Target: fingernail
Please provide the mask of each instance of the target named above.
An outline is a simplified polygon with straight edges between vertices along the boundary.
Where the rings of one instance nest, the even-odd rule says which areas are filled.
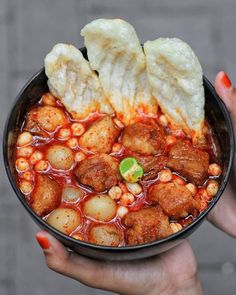
[[[231,81],[226,73],[224,72],[222,77],[221,80],[221,81],[224,86],[224,87],[229,89],[232,85]]]
[[[46,250],[50,248],[50,243],[48,239],[48,238],[41,236],[36,236],[36,240],[37,240],[40,246],[43,250]]]

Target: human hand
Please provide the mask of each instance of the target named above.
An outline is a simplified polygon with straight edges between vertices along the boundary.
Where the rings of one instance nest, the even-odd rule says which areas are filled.
[[[197,277],[197,264],[192,250],[187,240],[174,248],[160,255],[146,259],[126,262],[117,262],[99,261],[84,257],[75,253],[69,251],[57,240],[45,231],[38,232],[36,237],[43,250],[48,267],[53,270],[64,275],[79,281],[87,286],[115,292],[124,295],[137,295],[142,294],[149,295],[153,294],[172,295],[182,295],[186,294],[191,295],[198,295],[202,294],[200,283]]]
[[[234,162],[233,172],[231,176],[223,196],[222,197],[212,211],[209,213],[208,218],[210,222],[225,232],[232,236],[236,237],[236,198],[235,194],[236,190],[236,173],[235,175],[236,167],[236,158]],[[230,114],[233,123],[235,138],[236,136],[236,90],[229,79],[227,75],[223,72],[219,72],[216,77],[215,82],[215,87],[216,91],[221,98],[225,104]]]

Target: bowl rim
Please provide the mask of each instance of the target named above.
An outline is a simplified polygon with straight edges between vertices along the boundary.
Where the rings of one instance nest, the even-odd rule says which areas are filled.
[[[228,111],[223,101],[219,97],[210,81],[203,75],[203,84],[212,94],[224,116],[229,134],[230,142],[230,147],[229,164],[224,179],[223,179],[219,190],[217,194],[211,202],[206,210],[205,210],[194,220],[186,227],[176,233],[161,239],[147,243],[129,246],[129,245],[117,247],[99,245],[77,240],[55,229],[39,216],[32,209],[23,198],[24,196],[19,189],[10,170],[10,165],[8,159],[8,147],[7,142],[10,126],[10,122],[12,114],[16,107],[18,102],[25,91],[37,77],[45,73],[45,69],[43,67],[27,81],[15,99],[9,112],[5,123],[3,137],[3,155],[5,170],[11,185],[14,191],[21,203],[38,224],[56,236],[66,240],[71,244],[73,249],[75,245],[86,247],[98,250],[110,251],[116,253],[124,252],[148,248],[160,245],[176,240],[193,229],[195,225],[201,222],[212,209],[220,198],[228,182],[232,168],[235,150],[235,142],[232,122]],[[80,48],[80,51],[84,52],[86,48]]]

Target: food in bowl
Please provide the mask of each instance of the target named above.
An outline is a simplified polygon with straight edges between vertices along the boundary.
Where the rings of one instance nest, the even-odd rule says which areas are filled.
[[[19,187],[33,210],[53,227],[73,238],[96,244],[108,246],[121,246],[142,244],[161,239],[179,231],[199,216],[207,207],[217,193],[221,179],[221,158],[217,138],[204,117],[204,96],[201,67],[191,48],[181,40],[163,38],[146,42],[143,50],[132,26],[121,20],[107,20],[101,19],[88,24],[82,31],[88,52],[88,62],[73,45],[57,44],[45,59],[45,68],[50,92],[45,93],[33,107],[28,111],[16,144],[15,153],[15,164]]]

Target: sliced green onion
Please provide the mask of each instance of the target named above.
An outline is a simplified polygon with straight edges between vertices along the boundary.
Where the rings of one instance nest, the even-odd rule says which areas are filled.
[[[136,159],[132,157],[129,157],[125,158],[120,162],[119,169],[121,176],[127,181],[133,183],[138,182],[142,177],[144,173],[142,166],[138,163]]]

